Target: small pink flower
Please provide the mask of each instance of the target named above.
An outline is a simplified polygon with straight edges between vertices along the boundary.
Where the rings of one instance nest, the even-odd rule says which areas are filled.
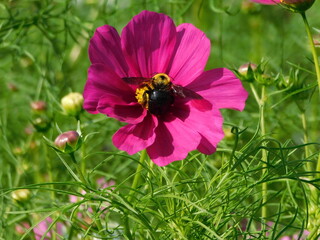
[[[117,130],[112,139],[115,146],[129,154],[134,154],[145,149],[154,163],[160,166],[164,166],[174,161],[184,159],[189,152],[196,149],[205,154],[215,153],[217,145],[224,135],[222,128],[223,119],[219,110],[223,107],[243,111],[248,94],[244,89],[241,83],[230,70],[222,68],[204,71],[205,66],[210,53],[210,41],[203,32],[196,28],[191,24],[185,23],[176,27],[171,18],[163,14],[146,11],[142,11],[125,26],[120,36],[114,28],[107,25],[99,27],[90,41],[89,56],[92,64],[89,69],[87,82],[84,91],[84,109],[93,114],[102,113],[129,124]],[[134,84],[133,80],[145,79],[138,84]],[[158,80],[159,85],[155,86],[155,82],[152,78]]]
[[[38,240],[42,239],[45,240],[51,240],[54,227],[52,228],[48,231],[49,228],[52,222],[52,218],[51,217],[47,217],[47,218],[39,223],[33,230],[33,231],[35,235],[35,239]],[[63,230],[64,226],[62,223],[58,222],[57,221],[56,226],[57,234],[59,235],[63,235]],[[61,239],[61,238],[57,236],[56,240],[57,239]],[[44,238],[42,237],[45,236]]]
[[[287,236],[283,236],[285,237],[281,237],[280,240],[291,240],[291,237]]]
[[[21,235],[25,234],[25,233],[30,227],[29,223],[27,222],[22,222],[20,223],[15,226],[15,230],[17,234]]]
[[[114,180],[106,181],[104,177],[102,177],[96,180],[97,184],[100,189],[104,189],[112,186],[115,185],[115,181]],[[75,203],[83,200],[83,197],[81,197],[74,195],[69,195],[69,200],[71,203]],[[84,195],[87,193],[85,190],[81,190],[81,194]],[[91,213],[93,212],[92,208],[89,207],[87,210]],[[105,205],[109,205],[107,204],[103,204],[101,208],[101,210],[105,209]],[[79,207],[80,210],[84,210],[85,208],[82,206]],[[77,213],[79,214],[77,215],[81,217],[82,215],[81,213]],[[114,188],[112,187],[111,189],[113,190]]]
[[[101,177],[96,180],[96,181],[99,188],[104,189],[111,186],[115,185],[115,181],[113,180],[105,181],[107,180],[103,177]],[[112,190],[114,189],[113,187]]]
[[[303,240],[307,239],[310,233],[308,230],[304,230],[301,237],[299,237],[299,234],[294,234],[293,236],[293,240]]]

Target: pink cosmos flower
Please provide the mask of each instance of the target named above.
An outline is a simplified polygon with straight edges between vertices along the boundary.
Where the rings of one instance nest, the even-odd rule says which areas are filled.
[[[84,109],[93,114],[102,113],[129,124],[117,130],[112,139],[115,146],[129,154],[133,154],[145,149],[154,163],[160,166],[164,166],[174,161],[184,159],[189,152],[196,149],[205,154],[211,154],[215,152],[217,144],[223,137],[222,123],[223,119],[219,111],[222,107],[243,111],[248,94],[241,83],[229,69],[221,68],[204,71],[205,66],[210,53],[210,41],[204,33],[191,24],[184,23],[176,27],[171,18],[163,14],[146,11],[142,11],[125,26],[120,36],[114,28],[107,25],[97,28],[89,46],[89,56],[92,64],[88,71],[88,79],[84,89]]]
[[[316,1],[314,0],[251,0],[251,1],[263,4],[273,5],[276,4],[280,4],[284,7],[292,11],[297,12],[303,12],[310,8],[313,4]]]
[[[251,1],[263,4],[277,4],[281,3],[286,4],[293,4],[308,3],[312,3],[316,0],[251,0]]]

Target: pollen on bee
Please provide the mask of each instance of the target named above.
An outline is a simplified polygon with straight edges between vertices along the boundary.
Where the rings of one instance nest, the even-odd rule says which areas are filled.
[[[144,86],[140,88],[138,88],[136,89],[135,96],[139,104],[141,104],[144,108],[148,109],[148,97],[149,97],[147,93],[145,92],[148,90],[148,86]]]

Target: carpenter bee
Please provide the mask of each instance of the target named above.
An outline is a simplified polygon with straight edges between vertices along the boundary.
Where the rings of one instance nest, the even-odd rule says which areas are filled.
[[[178,85],[173,84],[170,78],[167,74],[161,73],[157,73],[152,78],[134,77],[127,77],[122,79],[129,84],[137,85],[138,87],[136,90],[136,98],[140,104],[150,112],[150,113],[158,116],[163,114],[168,111],[173,104],[176,97],[189,99],[194,107],[201,111],[205,111],[211,109],[212,106],[211,103],[206,100],[201,96],[193,91]]]

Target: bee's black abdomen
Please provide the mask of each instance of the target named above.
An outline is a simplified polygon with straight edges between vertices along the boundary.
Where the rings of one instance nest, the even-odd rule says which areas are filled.
[[[164,90],[152,90],[147,92],[148,96],[149,95],[148,109],[151,114],[157,115],[161,115],[168,111],[168,110],[173,103],[174,101],[174,97],[172,91]]]

